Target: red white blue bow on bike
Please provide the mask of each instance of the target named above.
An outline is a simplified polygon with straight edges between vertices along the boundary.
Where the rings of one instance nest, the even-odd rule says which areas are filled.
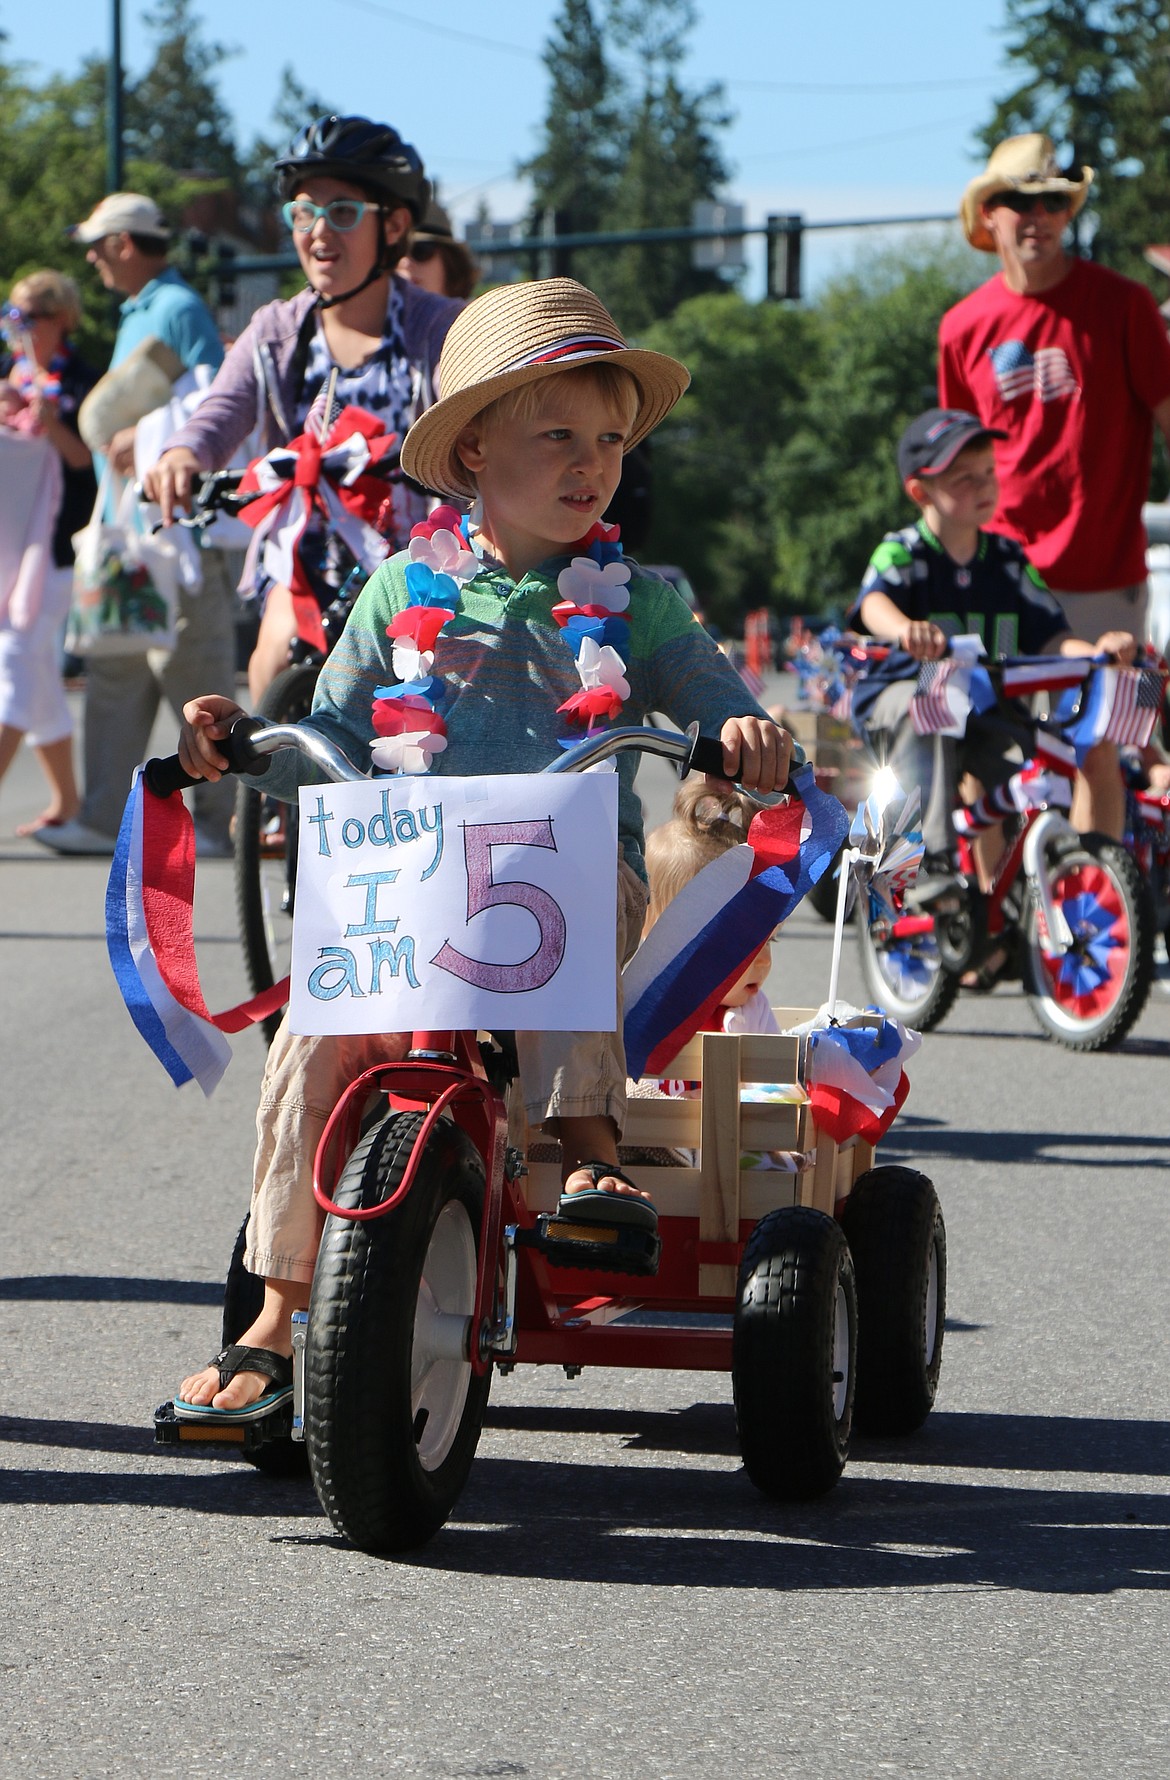
[[[316,511],[326,529],[341,539],[364,570],[370,574],[388,555],[390,546],[375,527],[390,492],[385,476],[369,473],[398,444],[396,435],[386,433],[382,422],[360,408],[345,407],[322,440],[307,432],[249,465],[240,482],[240,493],[259,492],[260,497],[241,509],[240,517],[255,530],[246,555],[243,583],[252,583],[258,563],[274,581],[290,587],[302,638],[324,652],[326,643],[320,620],[320,608],[302,568],[298,550],[311,517]]]
[[[757,813],[749,827],[746,842],[721,855],[689,882],[663,913],[623,973],[624,1039],[629,1074],[661,1074],[685,1043],[708,1025],[724,994],[772,933],[827,870],[845,836],[849,818],[838,800],[816,788],[812,767],[802,767],[790,776],[798,797]]]
[[[921,1035],[889,1017],[866,1014],[855,1017],[859,1023],[836,1023],[809,1033],[809,1096],[814,1124],[840,1144],[854,1135],[873,1144],[885,1133],[906,1098],[909,1085],[903,1066],[921,1045]]]

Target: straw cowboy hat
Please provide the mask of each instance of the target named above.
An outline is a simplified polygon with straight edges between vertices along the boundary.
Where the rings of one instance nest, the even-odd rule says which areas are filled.
[[[967,240],[974,248],[987,252],[996,252],[995,245],[981,214],[981,205],[995,194],[1010,191],[1032,194],[1059,192],[1069,195],[1071,216],[1075,216],[1084,205],[1094,176],[1093,169],[1083,165],[1078,173],[1062,173],[1056,165],[1054,146],[1050,138],[1042,133],[1032,133],[1005,139],[993,150],[986,169],[968,183],[960,203],[959,213]]]
[[[625,447],[627,451],[646,436],[676,404],[690,383],[689,374],[679,362],[658,352],[629,348],[606,308],[588,289],[570,278],[553,279],[497,287],[475,300],[457,316],[445,339],[437,372],[442,398],[413,423],[402,446],[401,464],[408,475],[428,489],[456,498],[474,498],[475,481],[455,456],[455,442],[471,420],[506,392],[565,369],[599,361],[628,369],[639,388],[639,405]]]

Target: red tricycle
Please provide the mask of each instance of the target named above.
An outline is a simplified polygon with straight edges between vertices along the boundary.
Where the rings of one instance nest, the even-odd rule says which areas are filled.
[[[367,1071],[348,1088],[325,1130],[316,1160],[315,1193],[326,1215],[308,1311],[294,1318],[294,1393],[290,1409],[227,1430],[261,1469],[286,1469],[306,1452],[314,1488],[334,1527],[369,1552],[397,1552],[425,1543],[449,1518],[469,1473],[485,1415],[491,1376],[524,1364],[558,1364],[572,1377],[586,1365],[731,1371],[740,1448],[751,1480],[772,1498],[811,1498],[834,1486],[846,1462],[851,1428],[892,1435],[916,1429],[931,1411],[938,1381],[945,1315],[946,1249],[941,1209],[931,1181],[911,1168],[875,1166],[872,1143],[819,1136],[803,1094],[779,1103],[751,1099],[755,1084],[806,1082],[808,1037],[701,1033],[672,1061],[671,1071],[702,1086],[698,1098],[631,1098],[621,1155],[632,1180],[651,1193],[659,1215],[657,1235],[570,1217],[559,1209],[559,1168],[530,1161],[510,1039],[450,1031],[415,1033],[406,1060]],[[578,744],[547,770],[575,772],[628,748],[722,774],[721,746],[693,735],[643,728],[611,731]],[[364,776],[312,732],[241,720],[252,759],[294,745],[337,780]],[[234,1341],[253,1318],[260,1282],[243,1272],[241,1242],[229,1277],[223,1336]],[[178,1420],[168,1403],[156,1416],[157,1437],[165,1443],[225,1438],[225,1431]],[[757,1153],[784,1153],[786,1168],[751,1166]],[[796,1027],[812,1010],[782,1009],[779,1023]]]

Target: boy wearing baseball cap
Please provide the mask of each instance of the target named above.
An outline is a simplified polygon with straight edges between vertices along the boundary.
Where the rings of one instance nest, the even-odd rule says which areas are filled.
[[[1107,632],[1094,645],[1072,637],[1063,611],[1016,541],[985,527],[995,514],[999,494],[993,444],[1005,436],[965,410],[930,409],[911,422],[898,442],[897,461],[904,488],[920,511],[916,523],[885,536],[873,554],[847,619],[864,633],[893,646],[887,659],[871,668],[854,691],[854,714],[870,731],[893,732],[889,763],[903,786],[920,786],[927,856],[912,898],[923,906],[945,897],[955,888],[954,834],[950,816],[960,775],[968,772],[982,790],[1005,782],[1022,762],[1031,733],[1012,717],[1011,703],[969,717],[963,738],[918,736],[909,715],[920,662],[942,658],[953,635],[978,634],[989,656],[1054,653],[1080,655],[1104,652],[1132,661],[1135,641],[1127,632]],[[1078,785],[1082,831],[1093,828],[1094,789],[1117,763],[1113,744],[1100,744],[1086,760],[1083,788]],[[981,866],[990,867],[1001,837],[997,829],[980,838]]]
[[[765,792],[785,784],[792,741],[765,716],[675,590],[623,559],[613,529],[600,524],[617,486],[623,455],[670,411],[690,381],[684,367],[661,354],[630,349],[602,304],[577,282],[563,278],[493,289],[459,314],[446,337],[439,365],[440,400],[410,427],[401,456],[407,474],[440,495],[473,504],[466,531],[452,508],[441,509],[371,578],[321,676],[309,724],[358,760],[370,754],[381,769],[472,775],[539,771],[555,758],[574,720],[640,724],[651,709],[722,737],[726,772]],[[245,1265],[265,1279],[264,1308],[239,1343],[182,1383],[175,1414],[205,1422],[276,1407],[290,1389],[291,1314],[307,1304],[320,1230],[311,1167],[323,1124],[342,1091],[361,1069],[402,1056],[403,1036],[340,1039],[292,1036],[284,1023],[274,1040],[262,1092],[254,1192]],[[616,1165],[626,1083],[619,1015],[617,1032],[516,1035],[528,1118],[560,1139],[565,1194],[581,1217],[605,1194],[605,1219],[654,1227],[655,1210]],[[619,758],[618,964],[637,943],[647,902],[641,812],[633,783],[636,755]],[[205,696],[188,704],[179,755],[189,772],[215,780],[225,764],[217,745],[241,710],[231,699]],[[440,563],[458,586],[458,598],[446,619],[415,590]],[[276,795],[295,796],[300,759],[286,756],[261,783]],[[577,610],[585,628],[565,629],[566,610]]]

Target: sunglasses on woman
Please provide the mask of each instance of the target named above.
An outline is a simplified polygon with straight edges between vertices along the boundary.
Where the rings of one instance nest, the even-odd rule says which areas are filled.
[[[408,257],[417,264],[425,264],[435,257],[440,248],[440,243],[434,240],[420,240],[411,243],[407,250]]]
[[[364,201],[338,198],[321,207],[307,200],[295,200],[284,203],[281,213],[286,225],[295,232],[309,233],[318,219],[324,219],[328,227],[337,232],[351,232],[359,225],[367,210],[376,207]]]
[[[1038,204],[1046,214],[1057,215],[1069,208],[1071,201],[1069,194],[1059,192],[1027,193],[1009,191],[996,194],[986,201],[989,208],[1006,207],[1017,215],[1024,216],[1030,214]]]

